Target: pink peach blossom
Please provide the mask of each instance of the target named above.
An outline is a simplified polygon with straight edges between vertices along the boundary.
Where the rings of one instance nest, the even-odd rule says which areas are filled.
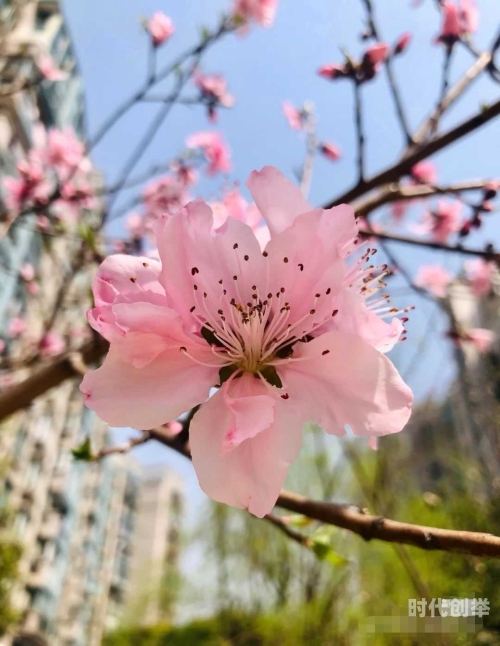
[[[386,43],[377,43],[370,46],[365,52],[364,56],[369,62],[373,67],[378,68],[388,57],[390,50],[390,46]]]
[[[271,27],[274,21],[277,9],[278,0],[234,0],[233,15],[238,18],[246,22],[255,22],[260,25],[267,28]]]
[[[403,32],[400,36],[396,42],[394,49],[394,55],[398,55],[404,52],[408,47],[412,39],[412,34],[409,32]]]
[[[7,327],[7,331],[8,335],[12,338],[16,338],[22,335],[26,330],[26,322],[22,318],[18,317],[13,317],[10,321]]]
[[[320,149],[323,155],[332,161],[337,161],[342,155],[340,149],[332,143],[327,142],[323,142],[320,147]]]
[[[186,143],[189,148],[201,148],[208,163],[207,174],[212,175],[219,173],[228,173],[232,168],[230,160],[230,150],[220,134],[216,132],[205,131],[196,133],[187,138]]]
[[[489,352],[495,339],[495,335],[493,331],[481,328],[467,329],[460,337],[463,342],[470,343],[475,346],[478,351],[483,354]]]
[[[233,107],[235,103],[235,98],[227,90],[227,83],[223,76],[219,74],[209,75],[203,74],[197,70],[194,76],[195,85],[200,89],[202,96],[208,104],[208,113],[211,121],[216,121],[217,116],[216,109],[218,105],[228,108]]]
[[[465,274],[468,281],[475,295],[481,298],[488,295],[492,289],[492,279],[497,271],[495,263],[491,261],[486,261],[482,259],[478,259],[476,260],[469,261],[464,264]]]
[[[427,161],[421,161],[413,166],[410,171],[410,176],[415,184],[428,184],[435,185],[438,180],[438,171],[436,166],[433,162]]]
[[[347,74],[346,69],[344,65],[334,64],[328,64],[320,67],[317,72],[319,75],[328,80],[333,80],[345,77]]]
[[[190,424],[190,441],[193,463],[202,489],[215,500],[241,508],[261,517],[273,508],[289,467],[300,451],[303,423],[317,422],[328,434],[345,435],[347,425],[356,435],[377,436],[401,431],[409,417],[413,395],[384,353],[397,343],[404,327],[398,317],[386,322],[380,315],[393,316],[377,293],[383,286],[382,274],[370,265],[372,249],[356,252],[357,228],[353,209],[345,204],[329,210],[315,209],[306,202],[299,189],[272,166],[251,174],[247,186],[272,235],[263,253],[250,227],[232,217],[214,232],[212,210],[200,199],[188,204],[182,212],[165,215],[154,224],[161,264],[144,258],[110,255],[101,265],[93,286],[95,306],[88,316],[91,325],[110,341],[110,350],[101,368],[86,375],[81,386],[87,405],[110,425],[152,429],[204,402]],[[212,388],[219,385],[218,391],[210,397]]]
[[[179,182],[177,178],[168,175],[159,179],[151,181],[145,188],[142,195],[147,218],[151,220],[155,220],[165,213],[179,210],[190,199],[185,189],[185,186]]]
[[[472,0],[460,0],[459,5],[450,0],[446,0],[442,3],[443,21],[441,31],[435,42],[440,42],[450,47],[458,40],[476,31],[478,27],[479,13],[474,1]]]
[[[283,102],[282,107],[284,115],[287,120],[290,127],[294,130],[301,130],[303,127],[303,122],[302,111],[296,108],[289,102]]]
[[[462,207],[459,201],[451,201],[439,200],[437,209],[425,213],[421,229],[422,232],[430,234],[433,239],[441,243],[446,243],[450,235],[459,231],[461,226],[461,219]]]
[[[154,47],[158,47],[163,44],[172,36],[175,31],[172,19],[162,12],[155,12],[149,22],[148,27]]]
[[[245,223],[255,232],[262,221],[262,216],[254,204],[249,204],[241,194],[237,187],[226,192],[221,202],[215,203],[210,205],[213,212],[214,230],[226,223],[228,216]]]
[[[39,345],[40,351],[43,356],[55,356],[62,353],[66,349],[66,344],[64,340],[58,333],[54,332],[47,332],[42,338]]]
[[[451,273],[439,265],[422,265],[419,269],[415,282],[416,285],[425,289],[438,298],[444,298],[447,292],[447,288],[453,277]]]
[[[52,58],[50,55],[41,55],[37,60],[37,64],[40,71],[43,76],[48,80],[53,81],[57,81],[64,80],[68,77],[68,73],[56,67]]]

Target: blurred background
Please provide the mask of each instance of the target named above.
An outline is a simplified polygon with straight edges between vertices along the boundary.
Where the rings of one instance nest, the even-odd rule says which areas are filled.
[[[210,502],[201,492],[190,462],[152,441],[129,453],[89,462],[77,457],[89,436],[96,451],[134,436],[131,429],[110,429],[84,406],[78,379],[69,379],[2,423],[0,439],[0,645],[5,646],[189,646],[330,645],[500,644],[500,563],[493,559],[426,551],[402,545],[363,540],[342,530],[290,515],[287,524],[310,538],[308,549],[247,513]],[[315,499],[357,504],[373,513],[424,525],[500,533],[500,351],[500,281],[496,271],[481,298],[466,277],[463,254],[390,243],[378,254],[396,269],[388,288],[397,307],[413,306],[406,339],[390,356],[417,396],[411,423],[401,435],[383,438],[374,452],[361,440],[329,437],[313,426],[308,427],[300,460],[291,467],[287,488]],[[280,3],[273,27],[228,36],[202,57],[202,72],[222,72],[237,103],[229,110],[220,110],[215,126],[198,105],[176,105],[136,164],[134,174],[148,178],[151,167],[177,157],[192,132],[221,130],[231,149],[232,171],[221,177],[202,174],[193,192],[210,202],[219,202],[225,190],[242,185],[252,170],[271,163],[295,180],[302,172],[307,134],[291,130],[281,107],[285,100],[316,115],[318,141],[333,141],[342,154],[337,161],[317,156],[309,199],[315,206],[328,202],[356,181],[356,133],[353,125],[354,101],[349,83],[330,84],[315,73],[322,64],[342,60],[341,47],[357,59],[367,47],[360,37],[366,24],[363,3],[350,0]],[[160,9],[171,16],[177,31],[157,56],[165,65],[215,26],[228,0],[137,0],[131,4],[115,0],[0,0],[0,176],[16,177],[17,164],[36,143],[36,127],[71,129],[82,142],[89,142],[111,112],[141,84],[147,71],[149,40],[141,21]],[[57,230],[45,231],[35,216],[5,227],[0,240],[0,390],[16,383],[16,359],[29,368],[25,347],[50,323],[68,347],[86,337],[91,273],[74,271],[74,250],[107,210],[107,250],[131,243],[127,217],[137,209],[136,184],[86,204],[83,220],[62,217]],[[425,0],[417,7],[404,0],[380,0],[375,4],[384,39],[393,44],[404,31],[412,32],[411,47],[394,64],[412,132],[439,101],[445,50],[434,42],[441,26],[440,3]],[[473,633],[431,635],[382,630],[374,619],[408,616],[408,599],[489,598],[490,613]],[[380,74],[363,88],[368,176],[393,163],[405,144],[385,78]],[[496,120],[432,157],[442,184],[499,176],[500,125]],[[123,164],[159,108],[155,103],[139,103],[92,149],[89,179],[95,190],[121,182]],[[484,74],[442,120],[439,128],[448,130],[499,96],[498,82]],[[371,223],[414,235],[428,204],[418,200],[409,207],[403,224],[392,222],[387,204],[372,214]],[[481,19],[474,43],[487,50],[500,24],[499,0],[478,0]],[[439,299],[414,284],[421,265],[438,264],[453,276]],[[477,248],[500,241],[497,207],[466,242]],[[454,341],[449,322],[457,329],[488,329],[495,338],[487,349]],[[454,55],[448,81],[452,86],[475,60],[464,47]],[[41,46],[64,78],[39,75]],[[59,285],[75,274],[61,303]],[[22,269],[32,266],[36,280]]]

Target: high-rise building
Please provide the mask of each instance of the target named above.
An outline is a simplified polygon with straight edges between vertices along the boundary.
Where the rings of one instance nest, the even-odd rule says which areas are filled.
[[[0,425],[0,459],[5,499],[13,518],[12,531],[23,547],[19,580],[12,599],[22,618],[15,634],[0,640],[0,645],[100,646],[102,634],[123,620],[128,605],[139,596],[138,567],[152,580],[175,568],[178,539],[178,519],[183,488],[173,475],[158,471],[144,480],[140,467],[128,456],[111,456],[98,463],[75,462],[70,451],[90,435],[94,451],[108,443],[110,430],[84,405],[77,381],[71,380],[44,395]],[[0,0],[0,177],[16,174],[16,164],[33,145],[34,125],[40,121],[46,129],[71,127],[80,139],[85,139],[85,117],[82,84],[71,40],[57,0]],[[84,333],[79,328],[89,305],[90,277],[83,272],[73,276],[71,260],[82,241],[75,233],[78,223],[69,224],[60,236],[47,236],[35,225],[36,216],[27,215],[12,224],[0,221],[0,338],[7,351],[0,350],[0,389],[11,379],[22,378],[29,368],[24,368],[30,339],[39,339],[57,308],[54,328],[71,348],[72,339]],[[50,54],[56,67],[67,73],[65,79],[55,82],[41,79],[35,63],[40,54]],[[35,267],[39,294],[31,295],[19,272],[26,262]],[[8,325],[15,316],[26,322],[26,334],[15,340],[8,333]],[[154,540],[146,542],[142,521],[154,527]],[[58,301],[58,291],[66,279],[67,295],[62,309]],[[90,225],[100,216],[98,207],[84,214]],[[157,618],[160,612],[148,601],[148,617]],[[160,559],[143,558],[142,549],[150,550]]]

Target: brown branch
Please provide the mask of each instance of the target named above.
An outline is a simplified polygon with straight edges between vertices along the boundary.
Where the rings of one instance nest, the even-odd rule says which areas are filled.
[[[465,553],[471,555],[500,558],[500,537],[489,534],[456,530],[450,530],[409,524],[367,514],[356,506],[336,503],[312,501],[294,493],[282,491],[277,501],[276,506],[334,526],[349,530],[367,540],[376,539],[388,542],[412,545],[423,549]],[[152,437],[187,458],[191,457],[188,448],[179,446],[175,439],[162,429],[152,431]]]
[[[459,244],[453,246],[449,246],[440,242],[421,240],[416,238],[381,232],[372,230],[360,229],[359,234],[365,237],[372,237],[377,239],[423,247],[440,250],[452,253],[459,253],[465,255],[471,255],[500,263],[500,253],[495,252],[487,249],[482,250],[463,247]]]
[[[306,154],[302,170],[302,175],[300,183],[300,187],[303,195],[307,200],[311,186],[313,174],[313,169],[317,148],[317,141],[316,130],[317,124],[312,104],[308,109],[307,120],[305,127],[306,137]]]
[[[443,529],[416,525],[396,521],[368,514],[358,507],[327,502],[312,501],[293,493],[282,491],[277,501],[277,506],[306,516],[350,531],[359,535],[367,541],[374,539],[410,545],[423,549],[465,553],[470,555],[500,558],[500,538],[491,534]]]
[[[285,524],[278,516],[272,514],[267,514],[264,519],[271,523],[289,538],[302,546],[310,549],[312,545],[311,540],[306,536],[292,529]]]
[[[348,203],[376,188],[384,184],[388,184],[397,181],[403,176],[408,173],[415,164],[427,158],[484,125],[500,114],[500,100],[491,105],[442,135],[411,150],[409,154],[393,165],[369,179],[362,184],[357,184],[342,195],[327,203],[323,208],[327,209],[342,203]]]
[[[48,362],[44,362],[24,380],[0,392],[0,422],[19,410],[26,407],[37,397],[45,393],[52,388],[59,385],[68,379],[81,375],[74,363],[74,351],[70,351]],[[94,364],[107,352],[108,344],[98,336],[84,344],[78,352],[84,365]]]
[[[437,107],[417,131],[414,136],[415,143],[421,143],[434,128],[441,116],[462,94],[467,88],[488,66],[492,60],[492,56],[490,52],[485,52],[480,56],[464,75],[444,96]]]
[[[365,216],[377,208],[391,202],[402,200],[414,200],[423,199],[437,195],[455,195],[463,192],[483,189],[491,180],[469,180],[444,186],[432,186],[428,184],[402,186],[395,182],[384,188],[360,202],[353,205],[356,213]]]

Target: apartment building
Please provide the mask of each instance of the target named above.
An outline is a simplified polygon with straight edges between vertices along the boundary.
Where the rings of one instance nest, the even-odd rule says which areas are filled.
[[[19,580],[12,599],[22,618],[15,634],[0,638],[0,645],[99,646],[104,632],[127,620],[128,609],[142,596],[142,583],[136,573],[140,570],[151,581],[176,568],[178,546],[178,526],[183,486],[173,475],[160,469],[145,473],[129,456],[112,456],[98,463],[75,462],[70,451],[90,435],[94,451],[109,443],[111,430],[84,406],[77,380],[64,383],[0,425],[0,462],[4,467],[2,488],[13,520],[11,531],[23,547]],[[33,144],[34,124],[40,121],[46,129],[71,127],[80,139],[85,139],[85,116],[82,83],[68,30],[57,0],[0,0],[0,177],[16,174],[16,163]],[[6,346],[3,357],[15,362],[25,356],[29,338],[39,338],[57,303],[58,288],[71,272],[71,260],[80,239],[75,234],[76,223],[69,223],[61,236],[47,237],[34,225],[35,217],[28,216],[5,232],[0,221],[0,337]],[[68,344],[81,339],[86,330],[79,328],[88,307],[91,276],[81,274],[71,280],[64,310],[59,308],[54,328]],[[40,82],[34,59],[41,53],[49,54],[57,67],[67,73],[65,80]],[[36,269],[38,294],[30,294],[19,272],[26,262]],[[26,334],[14,339],[6,332],[13,317],[21,317],[27,324]],[[13,372],[6,364],[4,370],[0,351],[0,388],[7,386]],[[153,620],[161,614],[152,597],[143,608]],[[148,544],[142,522],[155,526],[154,541]],[[98,207],[85,215],[89,224],[100,216]],[[24,376],[21,367],[14,378]],[[149,551],[159,557],[150,560]],[[95,183],[102,181],[96,172]]]

